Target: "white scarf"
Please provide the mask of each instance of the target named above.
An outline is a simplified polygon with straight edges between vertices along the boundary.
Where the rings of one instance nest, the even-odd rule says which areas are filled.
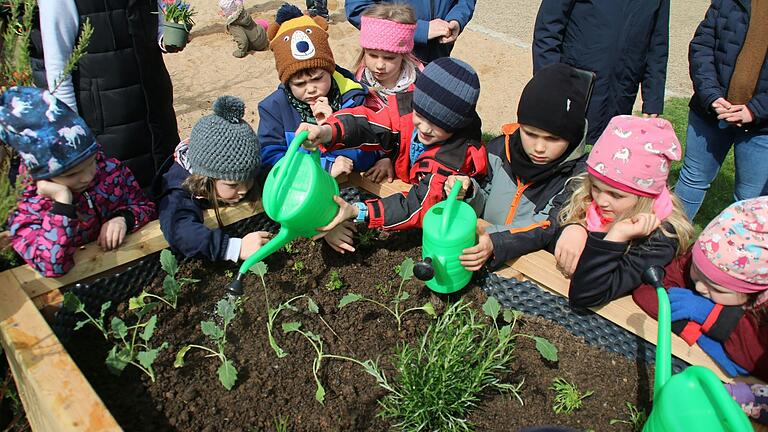
[[[401,93],[407,90],[411,84],[415,83],[416,77],[416,69],[411,62],[403,61],[400,76],[394,87],[388,89],[375,79],[374,75],[366,66],[363,70],[361,81],[374,91],[385,102],[389,95]]]

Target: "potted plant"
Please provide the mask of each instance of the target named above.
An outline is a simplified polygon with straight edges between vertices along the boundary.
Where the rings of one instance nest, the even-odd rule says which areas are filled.
[[[162,13],[164,17],[164,27],[163,42],[165,46],[173,46],[179,48],[184,48],[188,40],[189,32],[194,24],[192,17],[197,13],[194,9],[187,1],[181,0],[162,0],[160,7]]]

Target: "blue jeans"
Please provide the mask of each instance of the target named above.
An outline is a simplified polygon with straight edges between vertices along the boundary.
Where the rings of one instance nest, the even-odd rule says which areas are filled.
[[[712,182],[716,177],[730,148],[734,145],[735,178],[734,200],[737,201],[768,194],[768,134],[761,132],[745,132],[742,128],[732,127],[721,128],[722,123],[717,123],[702,117],[693,111],[689,111],[685,156],[682,169],[674,192],[679,197],[688,216],[692,221],[697,213]]]

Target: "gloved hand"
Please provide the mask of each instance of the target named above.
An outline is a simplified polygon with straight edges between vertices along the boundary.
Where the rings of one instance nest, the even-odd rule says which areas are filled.
[[[722,345],[721,344],[705,335],[702,335],[697,342],[700,347],[730,376],[747,375],[749,372],[731,360],[726,354]]]
[[[693,291],[686,288],[673,287],[668,290],[671,310],[671,321],[686,320],[690,320],[702,325],[716,304],[707,298],[700,295]]]

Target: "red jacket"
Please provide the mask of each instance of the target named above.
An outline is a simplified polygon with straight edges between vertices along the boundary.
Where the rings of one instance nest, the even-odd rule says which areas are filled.
[[[768,380],[768,322],[759,319],[750,311],[745,311],[741,306],[725,306],[715,322],[706,334],[721,343],[729,357],[735,362],[749,371],[752,375],[764,380]],[[694,285],[690,279],[691,255],[690,252],[677,257],[665,267],[666,274],[664,280],[664,286],[668,289],[674,287],[687,287],[691,289]],[[655,289],[649,285],[644,284],[633,291],[633,300],[652,317],[657,318],[658,312],[658,302]],[[688,322],[673,322],[673,329],[681,330]]]
[[[344,148],[359,148],[371,151],[384,150],[394,157],[394,167],[397,178],[414,186],[409,191],[383,198],[368,200],[369,227],[396,230],[420,228],[424,214],[431,206],[445,198],[443,187],[448,175],[460,174],[475,177],[484,176],[487,170],[487,153],[481,140],[480,121],[477,117],[471,125],[454,133],[452,137],[442,143],[428,146],[415,162],[409,159],[414,129],[412,118],[412,91],[389,96],[388,106],[377,112],[365,107],[359,107],[338,111],[326,121],[332,128],[332,141],[322,149],[328,151]]]

